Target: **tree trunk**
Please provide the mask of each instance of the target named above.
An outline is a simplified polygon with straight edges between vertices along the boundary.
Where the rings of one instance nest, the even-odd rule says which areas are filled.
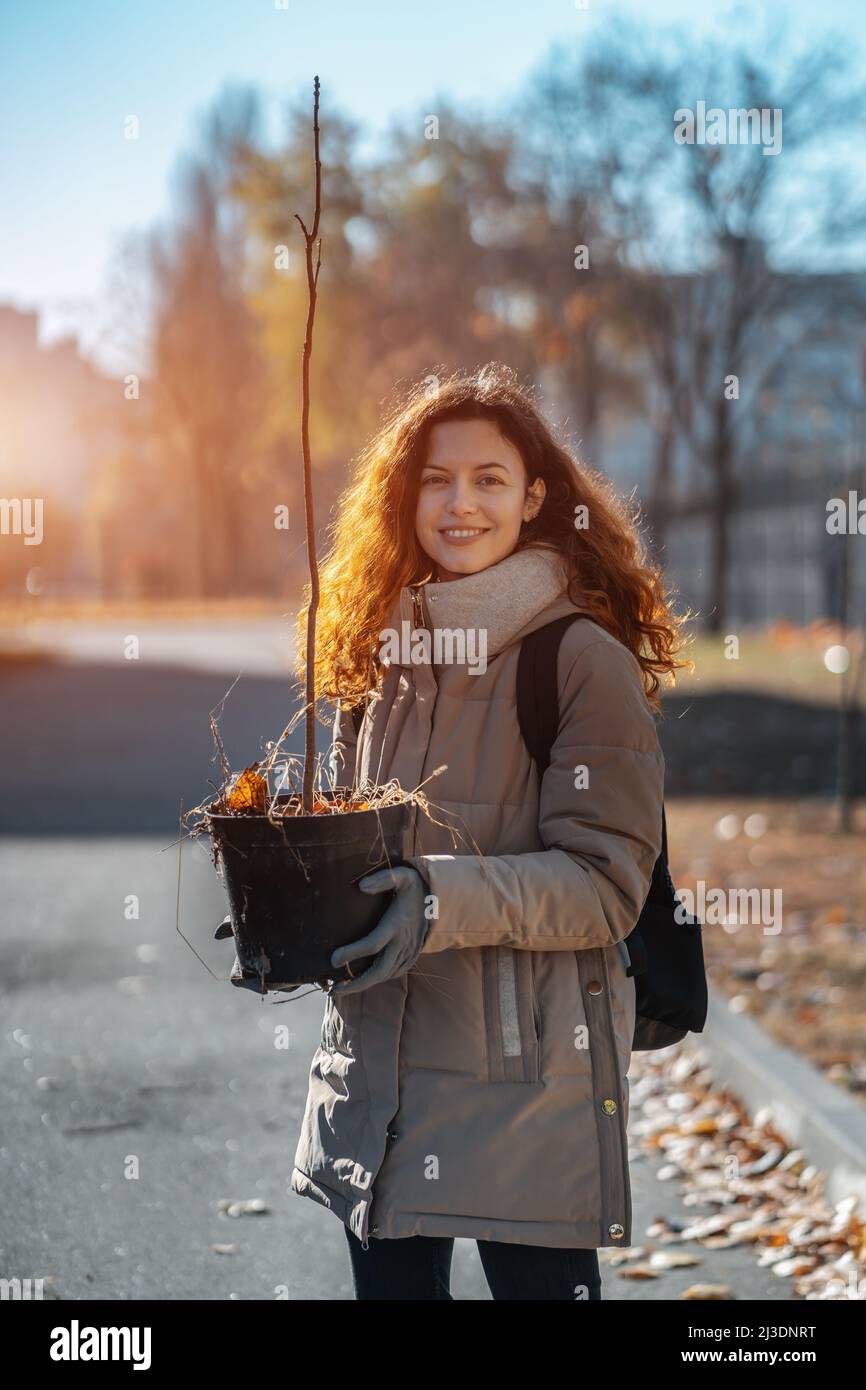
[[[735,485],[731,475],[732,446],[727,414],[732,404],[720,395],[715,412],[713,436],[710,451],[710,459],[714,501],[712,516],[710,576],[706,622],[707,631],[713,634],[723,631],[728,615],[728,582],[730,567],[730,527],[735,497]]]
[[[654,560],[663,570],[666,566],[665,546],[670,518],[672,481],[674,433],[673,412],[669,409],[664,410],[657,436],[652,482],[647,507],[647,516],[649,531],[648,541]]]

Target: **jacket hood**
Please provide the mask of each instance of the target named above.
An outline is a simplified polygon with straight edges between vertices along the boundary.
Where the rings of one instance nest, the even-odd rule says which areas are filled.
[[[568,597],[568,574],[563,557],[554,547],[534,546],[513,553],[488,568],[457,580],[408,586],[402,590],[389,622],[395,629],[406,620],[416,629],[424,625],[430,629],[481,632],[485,634],[487,657],[495,655],[537,628],[567,613],[582,610]],[[392,664],[407,665],[402,653]],[[415,596],[422,598],[420,610]]]

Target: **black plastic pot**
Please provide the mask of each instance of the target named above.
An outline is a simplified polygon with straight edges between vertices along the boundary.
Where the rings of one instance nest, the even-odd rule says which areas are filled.
[[[261,982],[261,992],[303,984],[351,978],[346,967],[333,968],[329,959],[334,949],[368,935],[394,897],[393,891],[367,895],[356,886],[359,879],[378,868],[402,863],[404,835],[409,819],[410,803],[404,802],[370,810],[310,816],[284,816],[275,825],[263,816],[206,814],[207,828],[223,863],[236,949],[241,969]],[[351,975],[356,977],[372,963],[374,955],[351,962]]]

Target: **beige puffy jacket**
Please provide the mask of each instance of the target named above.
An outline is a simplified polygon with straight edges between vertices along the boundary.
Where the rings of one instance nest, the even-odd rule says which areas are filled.
[[[426,785],[439,826],[419,812],[404,851],[429,884],[432,924],[421,955],[408,974],[326,1003],[320,1047],[314,1052],[291,1187],[330,1209],[361,1239],[440,1235],[559,1247],[628,1246],[631,1242],[631,1201],[626,1132],[636,993],[624,944],[640,913],[660,849],[664,763],[638,663],[631,652],[588,618],[565,632],[559,654],[560,728],[541,787],[517,725],[515,683],[520,637],[570,612],[580,611],[565,592],[565,573],[554,551],[534,547],[464,579],[403,589],[390,623],[485,633],[487,667],[393,661],[356,740],[350,715],[338,710],[331,756],[342,782],[351,783],[357,757],[359,775],[415,788],[443,763],[447,769]]]

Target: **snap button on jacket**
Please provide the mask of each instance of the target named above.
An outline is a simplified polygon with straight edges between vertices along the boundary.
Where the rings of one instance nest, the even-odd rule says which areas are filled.
[[[338,781],[397,779],[406,790],[425,784],[432,815],[416,812],[403,853],[426,881],[431,924],[423,952],[409,973],[358,993],[326,1000],[321,1039],[313,1060],[290,1187],[333,1211],[360,1239],[439,1235],[548,1246],[591,1248],[630,1245],[632,1216],[627,1143],[630,1056],[635,1014],[635,983],[626,974],[625,941],[642,909],[660,848],[664,763],[637,659],[590,619],[568,627],[559,650],[560,727],[541,786],[519,730],[515,687],[520,638],[579,607],[569,599],[562,562],[553,550],[535,546],[462,580],[403,589],[389,621],[398,634],[402,625],[475,635],[471,661],[418,662],[404,652],[387,667],[380,693],[371,701],[357,741],[349,713],[337,709],[330,760]]]

